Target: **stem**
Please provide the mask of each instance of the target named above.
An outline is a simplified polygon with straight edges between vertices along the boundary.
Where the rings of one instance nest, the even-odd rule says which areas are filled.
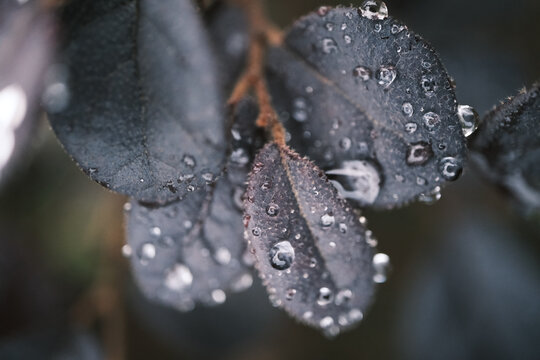
[[[250,44],[246,69],[244,73],[237,82],[232,92],[228,102],[230,104],[235,104],[243,98],[249,90],[253,90],[258,102],[259,108],[259,114],[256,120],[256,125],[267,129],[273,137],[274,141],[280,145],[285,145],[285,131],[272,105],[271,97],[264,76],[264,63],[265,55],[268,44],[276,46],[282,43],[283,36],[280,30],[269,23],[264,14],[260,0],[230,0],[243,8],[248,18],[250,30]]]

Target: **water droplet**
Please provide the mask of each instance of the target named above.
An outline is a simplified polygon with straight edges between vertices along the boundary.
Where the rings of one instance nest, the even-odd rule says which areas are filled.
[[[346,151],[350,149],[352,142],[350,138],[346,137],[343,137],[339,142],[339,147]]]
[[[373,265],[375,272],[373,279],[375,283],[384,283],[387,278],[387,272],[389,269],[390,264],[390,260],[389,256],[383,253],[376,253],[373,258]]]
[[[325,27],[328,31],[333,31],[334,27],[335,26],[331,23],[327,23],[326,22]]]
[[[295,256],[295,252],[290,242],[286,241],[281,241],[273,246],[270,251],[270,263],[275,269],[282,270],[288,269],[292,264],[294,260]]]
[[[453,181],[457,179],[461,175],[462,171],[462,167],[460,162],[456,158],[452,157],[445,157],[440,160],[439,166],[439,170],[443,178],[449,181]]]
[[[308,115],[305,109],[295,109],[292,115],[295,120],[299,122],[305,122],[307,119]]]
[[[173,291],[181,291],[190,286],[191,286],[193,280],[193,276],[189,268],[182,264],[175,264],[172,268],[167,271],[164,283],[167,288]]]
[[[255,236],[260,236],[261,234],[261,229],[258,227],[256,227],[252,229],[252,234]]]
[[[350,44],[352,41],[352,40],[351,36],[347,35],[344,35],[343,38],[346,44]]]
[[[293,288],[289,288],[291,289],[287,289],[286,294],[286,299],[290,301],[291,300],[293,299],[295,294],[296,294],[297,290]]]
[[[363,313],[358,309],[351,309],[349,312],[349,319],[353,322],[359,321],[362,320],[363,316]]]
[[[347,25],[346,23],[342,23],[340,28],[342,31],[347,29]],[[352,17],[352,14],[351,15]]]
[[[224,291],[220,289],[216,289],[211,292],[211,294],[212,300],[217,304],[221,304],[225,302],[226,300],[226,295]]]
[[[424,142],[417,142],[419,143],[414,143],[409,146],[406,159],[407,164],[412,165],[421,165],[425,163],[432,157],[433,153],[431,147],[428,143]]]
[[[458,115],[463,132],[464,136],[468,137],[473,134],[473,132],[477,129],[479,116],[478,115],[474,108],[468,105],[458,105]]]
[[[236,141],[240,141],[241,139],[241,135],[239,131],[237,129],[233,128],[232,130],[231,128],[231,133],[234,140]]]
[[[424,178],[420,176],[419,175],[416,179],[416,184],[420,186],[423,186],[427,184],[427,180]]]
[[[221,247],[216,250],[216,251],[214,255],[215,260],[220,264],[222,265],[226,265],[230,263],[231,259],[231,255],[230,251],[226,248],[225,247]]]
[[[320,320],[320,323],[319,323],[322,328],[326,328],[329,327],[334,324],[334,321],[332,317],[328,316]]]
[[[237,280],[233,282],[232,286],[232,290],[238,292],[248,289],[253,283],[253,279],[252,275],[248,273],[243,273]]]
[[[185,220],[183,224],[184,228],[186,229],[190,229],[193,225],[192,221],[188,220]]]
[[[370,79],[372,74],[371,70],[369,68],[362,66],[358,66],[353,69],[353,74],[355,77],[359,77],[361,80],[366,81]]]
[[[196,163],[194,158],[192,156],[188,155],[184,155],[183,160],[184,164],[189,167],[191,168],[195,167]]]
[[[413,122],[410,122],[405,124],[405,131],[410,134],[414,133],[417,129],[417,124]]]
[[[383,1],[375,0],[368,0],[363,2],[359,9],[362,16],[371,20],[382,20],[388,17],[388,10],[386,5]]]
[[[208,183],[212,182],[213,180],[213,174],[211,173],[203,173],[202,176],[203,180],[204,180]]]
[[[401,25],[393,24],[391,28],[391,33],[393,34],[397,34],[404,30],[405,26]]]
[[[148,264],[150,260],[154,259],[156,255],[156,249],[154,245],[150,242],[144,242],[139,248],[138,255],[141,265],[146,265]]]
[[[340,223],[339,225],[339,229],[341,233],[346,233],[348,229],[347,225],[344,223]]]
[[[234,150],[233,150],[230,156],[230,161],[236,164],[241,166],[246,165],[249,161],[249,157],[245,149],[243,148],[238,148]]]
[[[404,102],[402,106],[402,110],[405,115],[411,117],[413,114],[414,110],[412,104],[409,102]]]
[[[278,215],[279,211],[279,207],[278,205],[274,203],[270,203],[266,208],[266,212],[269,216],[274,217]]]
[[[347,304],[351,299],[353,295],[351,290],[349,289],[341,289],[337,294],[335,300],[336,305],[338,305]]]
[[[318,15],[322,17],[326,15],[330,9],[330,7],[326,6],[320,6],[317,11]]]
[[[363,160],[352,160],[348,161],[344,161],[341,168],[329,170],[325,174],[332,175],[337,175],[336,180],[331,180],[336,188],[343,197],[357,200],[364,204],[372,204],[377,197],[380,190],[381,177],[377,169],[370,162]],[[345,186],[349,187],[346,190]]]
[[[126,258],[128,258],[132,256],[132,249],[130,245],[126,244],[124,245],[123,245],[121,249],[122,253],[122,255]]]
[[[379,85],[386,87],[390,86],[396,78],[397,74],[396,70],[393,66],[389,65],[383,65],[377,70],[376,77]]]
[[[439,186],[437,186],[429,192],[427,193],[423,193],[418,196],[418,201],[428,205],[431,205],[440,200],[441,196],[441,190]]]
[[[312,268],[315,268],[317,264],[317,262],[316,258],[312,257],[310,260],[309,266]]]
[[[430,62],[423,60],[421,62],[421,66],[426,69],[430,69],[432,65]]]
[[[307,320],[308,319],[312,318],[313,314],[313,312],[311,311],[306,311],[302,316],[303,318]]]
[[[382,25],[380,23],[376,23],[378,24],[375,24],[374,28],[374,32],[378,32],[377,33],[381,31],[382,29]]]
[[[129,202],[125,202],[123,206],[123,210],[127,213],[129,213],[132,209],[132,204]]]
[[[423,115],[424,126],[425,125],[427,129],[431,131],[432,130],[437,126],[440,124],[440,116],[437,114],[433,112],[428,112]]]
[[[332,226],[335,222],[335,218],[333,215],[329,214],[325,214],[320,217],[321,222],[321,225],[324,227],[328,227]]]
[[[330,38],[324,38],[322,41],[322,49],[325,54],[336,53],[338,52],[338,49],[337,44],[334,39]]]
[[[319,290],[319,296],[318,294],[317,304],[321,306],[325,306],[332,302],[333,300],[333,293],[329,288],[325,287],[321,287]]]
[[[152,236],[159,237],[161,234],[161,229],[159,227],[155,226],[150,229],[150,233]]]
[[[437,88],[435,81],[432,75],[423,75],[421,78],[421,87],[423,88],[424,92],[427,97],[432,97],[434,94]]]

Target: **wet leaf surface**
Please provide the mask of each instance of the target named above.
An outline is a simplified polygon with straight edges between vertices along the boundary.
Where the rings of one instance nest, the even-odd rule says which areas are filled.
[[[246,227],[245,234],[256,259],[256,266],[274,305],[283,308],[296,319],[319,329],[329,336],[335,336],[343,329],[349,328],[360,321],[373,296],[375,271],[372,263],[373,253],[368,243],[371,235],[360,221],[357,213],[347,202],[337,196],[337,192],[322,172],[309,161],[288,148],[280,148],[274,143],[268,143],[255,158],[244,203],[245,207],[244,223]]]
[[[0,3],[0,154],[0,183],[4,180],[16,164],[17,160],[24,151],[28,149],[28,142],[37,121],[37,114],[44,84],[45,73],[50,63],[55,44],[55,24],[49,13],[33,2],[22,5],[15,1],[9,1]]]
[[[540,84],[536,83],[527,92],[523,92],[499,105],[486,115],[481,124],[477,133],[472,142],[472,147],[475,161],[490,180],[506,189],[520,202],[530,209],[540,209]]]
[[[466,156],[465,141],[457,113],[457,103],[451,81],[437,55],[430,45],[400,22],[381,13],[363,16],[358,8],[325,8],[301,18],[289,29],[282,47],[274,48],[269,51],[267,73],[275,104],[286,127],[291,134],[290,144],[301,154],[307,155],[333,178],[343,187],[341,192],[361,205],[385,209],[402,205],[430,193],[439,186],[459,176]]]
[[[210,305],[225,302],[227,291],[240,291],[252,286],[252,277],[249,270],[251,264],[250,259],[245,257],[246,246],[243,235],[241,198],[244,192],[247,173],[260,133],[255,131],[254,122],[258,112],[252,101],[244,101],[238,104],[236,111],[236,119],[231,129],[232,137],[232,147],[225,175],[213,184],[192,194],[181,201],[158,207],[149,207],[132,200],[127,206],[127,241],[133,269],[137,283],[145,295],[184,311],[191,310],[197,301]]]
[[[163,203],[184,197],[191,187],[204,188],[206,181],[202,174],[211,173],[215,179],[222,169],[226,147],[223,116],[223,102],[218,83],[215,66],[202,24],[190,1],[108,0],[88,1],[71,1],[63,13],[68,37],[64,55],[70,72],[69,85],[71,100],[64,110],[51,114],[51,124],[66,150],[91,178],[109,188],[146,202]]]

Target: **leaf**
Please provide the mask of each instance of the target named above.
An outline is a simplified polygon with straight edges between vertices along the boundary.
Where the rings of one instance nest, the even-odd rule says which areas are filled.
[[[191,310],[196,302],[208,304],[218,304],[225,301],[227,291],[242,291],[251,285],[252,279],[249,269],[250,262],[245,257],[245,243],[243,239],[242,206],[241,198],[243,194],[250,161],[254,151],[259,133],[254,133],[254,120],[259,112],[252,101],[242,101],[235,110],[236,120],[231,130],[233,134],[233,147],[228,163],[226,174],[215,183],[195,192],[181,201],[158,207],[146,206],[132,200],[127,206],[127,242],[133,254],[131,262],[137,283],[145,295],[182,310]]]
[[[0,181],[3,181],[16,164],[17,160],[24,151],[28,149],[28,144],[35,126],[38,110],[44,84],[44,75],[50,63],[55,43],[55,28],[53,20],[49,13],[37,4],[32,2],[24,5],[12,1],[0,3],[0,154]]]
[[[384,11],[340,7],[333,9],[322,7],[319,11],[304,16],[289,29],[282,46],[269,51],[267,73],[274,101],[284,124],[291,135],[290,145],[302,154],[306,155],[342,185],[344,195],[364,206],[387,209],[399,206],[424,196],[448,181],[455,180],[460,174],[466,155],[465,141],[457,114],[457,103],[451,81],[438,57],[429,44],[398,21],[386,16]],[[449,169],[448,162],[452,162],[451,173],[443,169]]]
[[[472,146],[475,162],[480,166],[487,178],[509,191],[517,200],[530,209],[540,209],[540,83],[536,83],[529,90],[509,99],[495,108],[485,116],[472,142]]]
[[[138,1],[130,0],[80,0],[70,2],[63,14],[69,35],[64,53],[70,72],[71,101],[65,110],[51,115],[51,125],[67,151],[91,178],[111,189],[131,196],[142,201],[161,204],[185,197],[191,187],[204,188],[206,181],[203,174],[211,173],[215,179],[222,170],[226,147],[221,95],[214,62],[202,24],[189,0]]]
[[[245,235],[256,258],[256,266],[275,306],[283,307],[288,313],[298,320],[322,330],[329,336],[336,336],[340,330],[353,326],[360,321],[372,298],[374,291],[373,279],[372,250],[368,244],[370,236],[354,209],[344,200],[338,197],[336,189],[329,183],[323,172],[310,162],[288,148],[281,148],[274,143],[268,143],[256,157],[249,179],[244,205],[245,209],[244,224],[246,228]]]
[[[234,4],[227,4],[223,2],[219,2],[211,7],[205,17],[214,51],[217,59],[218,73],[226,94],[229,94],[233,87],[235,82],[244,68],[249,42],[248,24],[243,10],[238,6]]]

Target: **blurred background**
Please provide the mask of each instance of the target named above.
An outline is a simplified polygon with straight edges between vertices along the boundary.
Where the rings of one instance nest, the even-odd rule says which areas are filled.
[[[379,251],[389,254],[393,267],[387,282],[379,286],[375,303],[358,328],[329,341],[317,331],[300,325],[270,305],[265,292],[257,282],[248,291],[230,296],[225,304],[211,308],[199,307],[185,314],[146,301],[133,284],[127,261],[120,254],[124,242],[122,206],[125,200],[89,180],[66,155],[52,133],[45,118],[40,125],[17,173],[0,189],[0,359],[335,359],[540,359],[540,214],[525,214],[509,197],[485,181],[471,163],[460,180],[444,189],[441,200],[430,206],[419,204],[388,212],[367,212],[368,224],[379,241]],[[459,103],[473,105],[481,115],[497,103],[540,78],[540,0],[388,0],[389,13],[429,41],[437,49],[450,75],[456,80]],[[321,5],[338,5],[336,1],[296,0],[273,0],[265,2],[270,18],[282,27]]]

